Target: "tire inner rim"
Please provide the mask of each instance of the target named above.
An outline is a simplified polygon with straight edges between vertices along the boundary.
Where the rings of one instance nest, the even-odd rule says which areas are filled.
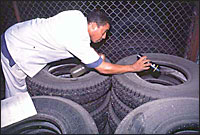
[[[151,83],[159,84],[167,86],[172,86],[181,84],[187,81],[187,78],[185,74],[177,69],[167,66],[164,66],[160,65],[160,67],[161,75],[159,77],[155,77],[153,76],[151,71],[149,70],[144,71],[137,73],[138,76],[144,80]]]
[[[70,73],[70,69],[75,68],[73,67],[77,66],[77,64],[63,64],[61,65],[53,66],[48,69],[49,73],[60,78],[73,78]],[[85,73],[80,76],[79,77],[83,76],[88,73]]]

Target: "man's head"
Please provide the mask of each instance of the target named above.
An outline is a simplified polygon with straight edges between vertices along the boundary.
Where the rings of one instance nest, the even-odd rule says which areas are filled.
[[[95,43],[100,42],[101,40],[106,38],[106,34],[107,32],[110,28],[110,21],[106,14],[99,10],[95,10],[91,12],[87,15],[88,29],[88,30],[91,40]]]

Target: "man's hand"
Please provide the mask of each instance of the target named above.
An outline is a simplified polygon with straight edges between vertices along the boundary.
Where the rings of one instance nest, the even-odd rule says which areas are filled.
[[[149,69],[151,64],[149,59],[147,59],[147,56],[144,56],[139,59],[139,60],[132,64],[134,71],[135,72],[143,71],[144,70],[148,70]]]

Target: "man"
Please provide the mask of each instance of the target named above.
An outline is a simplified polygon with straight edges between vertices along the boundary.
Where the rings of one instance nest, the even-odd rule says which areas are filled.
[[[118,74],[128,72],[136,72],[148,69],[150,65],[149,61],[145,55],[140,59],[131,65],[119,65],[105,62],[105,54],[98,54],[90,45],[91,41],[95,43],[100,42],[101,40],[106,38],[107,31],[110,29],[110,23],[108,18],[102,11],[96,10],[90,13],[85,17],[80,11],[76,10],[70,10],[68,11],[64,11],[52,17],[46,19],[44,18],[38,18],[18,23],[12,26],[5,31],[1,38],[2,45],[1,54],[1,59],[2,67],[6,82],[5,90],[6,98],[14,95],[20,92],[26,92],[27,90],[26,86],[25,79],[27,75],[32,77],[38,73],[47,63],[58,60],[63,59],[69,58],[75,56],[77,57],[90,68],[95,68],[99,72],[105,74]]]

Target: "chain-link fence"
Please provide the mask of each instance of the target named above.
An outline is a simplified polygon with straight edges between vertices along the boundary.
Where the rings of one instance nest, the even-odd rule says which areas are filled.
[[[127,56],[138,53],[162,53],[174,55],[186,58],[191,51],[191,44],[192,36],[194,31],[195,19],[195,15],[200,13],[196,12],[197,5],[195,1],[15,1],[18,8],[21,21],[23,21],[39,17],[42,17],[46,18],[55,15],[60,12],[66,10],[72,10],[74,9],[82,11],[85,15],[94,9],[98,8],[106,12],[112,21],[111,28],[108,34],[107,38],[98,44],[92,44],[98,52],[103,53],[109,58],[111,62],[116,63],[120,59]],[[10,26],[18,22],[17,21],[14,10],[14,5],[13,1],[0,1],[0,35]],[[5,86],[1,83],[1,89]],[[2,70],[1,72],[1,79],[2,77]],[[197,58],[197,64],[199,59]]]
[[[78,10],[82,11],[86,15],[91,11],[97,8],[103,10],[110,18],[112,22],[110,31],[109,32],[107,38],[100,43],[91,45],[100,53],[104,53],[108,57],[111,62],[115,63],[122,58],[133,54],[140,53],[162,53],[174,55],[179,56],[184,58],[188,58],[188,55],[191,53],[194,36],[194,31],[196,24],[197,9],[196,2],[192,1],[14,1],[0,1],[0,35],[9,27],[19,21],[24,21],[35,18],[47,18],[57,14],[62,11],[69,10]],[[1,99],[5,98],[4,97],[4,80],[2,70],[0,71],[1,77]],[[20,14],[16,14],[16,8],[13,7],[16,6]],[[199,53],[196,59],[197,59],[197,64],[199,64]]]
[[[98,8],[102,10],[108,14],[112,21],[112,26],[106,40],[95,46],[100,46],[97,50],[98,52],[105,53],[108,58],[114,63],[123,57],[138,53],[159,53],[163,53],[175,55],[186,58],[190,46],[191,38],[191,34],[193,31],[193,27],[195,15],[195,5],[193,1],[125,1],[17,1],[17,5],[19,10],[20,16],[22,21],[32,19],[32,18],[43,17],[47,18],[65,10],[70,10],[74,9],[79,10],[86,14],[93,10],[93,9]],[[9,26],[16,22],[12,6],[12,2],[8,1],[2,1],[1,4],[1,16],[4,18],[1,22],[1,26],[5,30]]]

